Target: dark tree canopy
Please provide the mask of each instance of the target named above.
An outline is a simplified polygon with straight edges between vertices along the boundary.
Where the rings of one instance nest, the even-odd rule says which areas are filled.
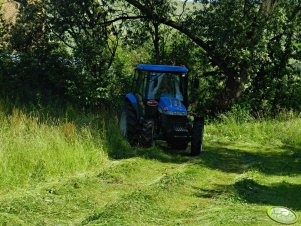
[[[301,1],[274,1],[270,0],[262,1],[245,1],[239,0],[209,1],[197,1],[200,5],[198,8],[180,18],[176,17],[170,10],[173,9],[171,1],[151,1],[125,0],[134,7],[140,10],[141,14],[146,16],[151,19],[171,27],[186,35],[201,48],[205,51],[213,66],[217,66],[226,77],[225,86],[223,90],[216,98],[214,106],[216,112],[226,110],[232,102],[239,98],[248,85],[260,74],[269,63],[269,61],[273,61],[274,67],[273,74],[265,74],[268,76],[280,75],[287,66],[289,58],[293,55],[293,43],[299,38],[300,30]],[[161,7],[168,10],[159,11]]]
[[[15,25],[2,20],[0,27],[1,52],[24,54],[29,54],[37,60],[52,56],[67,66],[61,74],[72,69],[73,76],[63,79],[59,86],[64,88],[70,95],[87,104],[110,102],[113,96],[118,95],[128,87],[132,66],[137,63],[183,64],[191,68],[191,76],[201,79],[201,88],[192,93],[201,110],[215,114],[228,110],[234,103],[250,105],[254,111],[265,109],[269,111],[286,107],[296,108],[300,91],[300,46],[301,2],[297,0],[265,0],[261,1],[247,0],[209,0],[182,1],[160,0],[113,0],[69,1],[49,0],[45,1],[35,0],[22,0],[20,10]],[[57,70],[54,77],[61,77]]]

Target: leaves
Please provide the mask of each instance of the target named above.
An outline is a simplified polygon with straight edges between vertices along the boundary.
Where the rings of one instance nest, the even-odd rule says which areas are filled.
[[[199,77],[202,87],[191,95],[201,110],[213,114],[229,110],[234,103],[247,103],[256,110],[264,109],[268,111],[285,107],[299,109],[298,99],[300,95],[298,87],[300,83],[300,43],[301,5],[300,1],[240,0],[207,1],[199,0],[192,2],[185,1],[181,2],[166,0],[113,0],[71,1],[62,0],[30,1],[24,0],[15,25],[9,25],[4,21],[0,22],[0,41],[1,52],[20,54],[22,63],[11,69],[8,63],[3,67],[4,81],[12,75],[16,78],[25,78],[31,82],[23,84],[29,91],[33,80],[37,80],[39,91],[33,95],[40,94],[47,86],[42,81],[51,81],[51,89],[62,92],[75,102],[88,106],[98,106],[104,103],[114,102],[117,96],[127,89],[133,67],[137,63],[159,62],[163,64],[185,65],[190,69],[191,77]],[[29,74],[24,77],[22,70]],[[291,91],[289,87],[294,87],[296,91]]]

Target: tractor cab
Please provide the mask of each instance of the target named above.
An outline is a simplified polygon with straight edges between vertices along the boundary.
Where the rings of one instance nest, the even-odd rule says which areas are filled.
[[[194,125],[193,127],[188,119],[188,97],[187,93],[188,87],[188,68],[181,66],[157,65],[141,64],[136,66],[132,87],[132,92],[125,95],[125,102],[120,120],[120,131],[128,140],[132,144],[139,144],[146,147],[151,145],[154,140],[164,140],[174,149],[186,149],[189,142],[196,138],[192,137]],[[194,145],[195,147],[192,153],[200,153],[203,130],[203,126],[199,126],[200,130],[198,134],[198,144]]]
[[[146,108],[153,107],[157,107],[159,111],[167,113],[174,114],[178,113],[181,115],[185,114],[188,103],[187,98],[188,69],[185,67],[174,66],[152,65],[139,65],[136,67],[135,74],[133,85],[134,95],[141,101],[142,101]]]
[[[167,66],[158,68],[154,64],[146,68],[139,65],[137,65],[134,81],[134,90],[138,93],[145,99],[160,99],[161,96],[169,96],[175,98],[177,98],[182,101],[187,100],[187,74],[188,70],[184,67],[178,67],[174,68],[174,66]]]

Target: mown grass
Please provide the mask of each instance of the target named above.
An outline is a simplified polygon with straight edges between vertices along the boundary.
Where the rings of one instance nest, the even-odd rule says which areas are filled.
[[[277,119],[264,119],[256,120],[245,113],[228,113],[219,120],[206,125],[204,152],[202,156],[193,158],[168,149],[163,143],[157,143],[156,147],[146,149],[130,147],[120,136],[114,119],[106,120],[104,116],[85,114],[69,109],[59,117],[53,118],[40,111],[27,112],[16,109],[8,111],[3,106],[0,115],[1,168],[0,195],[0,224],[13,225],[226,225],[277,225],[266,216],[266,211],[269,206],[285,206],[294,210],[301,217],[301,117],[289,112],[280,114]]]

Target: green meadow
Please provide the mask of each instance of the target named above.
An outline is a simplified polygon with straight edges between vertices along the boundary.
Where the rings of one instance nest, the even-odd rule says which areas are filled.
[[[285,206],[294,210],[301,217],[301,117],[291,112],[286,112],[273,119],[255,119],[239,112],[226,114],[216,121],[207,121],[204,140],[204,151],[200,157],[190,157],[181,152],[172,151],[162,142],[157,142],[156,146],[148,149],[133,148],[119,135],[116,120],[103,115],[83,114],[70,108],[54,117],[44,111],[38,110],[27,111],[15,108],[7,109],[3,103],[0,109],[0,224],[5,225],[253,225],[279,225],[268,218],[266,212],[269,206]]]

